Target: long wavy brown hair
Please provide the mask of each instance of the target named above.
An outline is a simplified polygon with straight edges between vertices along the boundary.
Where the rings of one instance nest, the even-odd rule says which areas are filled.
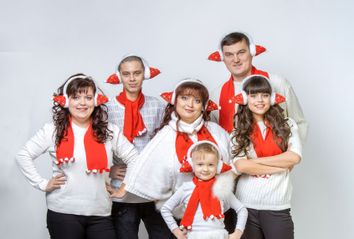
[[[96,140],[100,143],[104,143],[108,140],[113,138],[113,132],[108,129],[108,117],[107,108],[104,104],[99,106],[95,106],[91,118],[92,127]],[[68,97],[74,96],[80,93],[87,93],[88,89],[92,89],[95,96],[96,90],[97,89],[95,83],[92,78],[81,73],[70,76],[65,82],[65,83],[58,88],[56,93],[53,93],[54,97],[58,95],[63,95],[64,85],[70,80],[69,84],[67,86],[66,93]],[[68,108],[65,108],[54,101],[52,109],[53,115],[53,120],[55,127],[55,143],[57,147],[63,138],[67,133],[71,115]],[[74,77],[76,79],[71,80]]]
[[[206,87],[203,85],[199,83],[190,81],[190,82],[186,81],[188,82],[183,83],[176,88],[175,92],[176,96],[175,97],[175,101],[173,105],[169,103],[167,105],[164,112],[164,116],[159,128],[155,131],[157,132],[167,125],[171,119],[171,115],[174,111],[178,119],[177,124],[177,130],[178,128],[178,121],[181,119],[178,113],[177,113],[175,105],[176,105],[178,96],[183,95],[190,95],[196,97],[201,98],[202,102],[203,109],[207,108],[206,107],[206,105],[209,99],[209,93]],[[204,110],[203,110],[202,115],[203,113],[203,118],[206,122],[210,119],[209,114]]]
[[[251,135],[254,129],[256,122],[251,111],[247,105],[239,105],[237,112],[234,117],[234,129],[232,133],[232,141],[233,145],[232,150],[232,154],[235,156],[249,156],[247,148],[251,142]],[[282,151],[286,151],[289,138],[291,134],[290,126],[288,125],[287,120],[283,114],[283,109],[278,105],[271,105],[269,110],[264,114],[264,121],[268,123],[272,129],[274,140],[277,144],[282,150]],[[253,76],[244,83],[243,90],[248,94],[266,93],[271,94],[272,92],[272,88],[269,82],[266,78],[259,76]]]

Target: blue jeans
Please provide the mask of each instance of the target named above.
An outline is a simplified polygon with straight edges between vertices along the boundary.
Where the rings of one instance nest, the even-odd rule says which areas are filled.
[[[165,239],[174,238],[172,234],[167,226],[164,221],[160,213],[156,210],[154,202],[142,203],[125,203],[113,202],[112,212],[112,216],[115,229],[117,237],[117,239],[138,239],[138,234],[140,221],[142,220],[148,233],[150,239]]]

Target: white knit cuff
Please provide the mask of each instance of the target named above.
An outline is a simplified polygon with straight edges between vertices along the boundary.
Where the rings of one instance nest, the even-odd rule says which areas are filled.
[[[49,182],[47,179],[43,179],[43,181],[38,184],[38,188],[44,192],[46,191],[47,186]]]
[[[237,158],[234,158],[231,163],[232,164],[230,164],[232,168],[231,171],[237,175],[241,175],[241,174],[237,169],[235,165],[235,163],[237,160]]]

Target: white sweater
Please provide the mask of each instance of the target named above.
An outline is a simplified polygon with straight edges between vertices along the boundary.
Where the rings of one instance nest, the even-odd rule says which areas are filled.
[[[84,136],[87,129],[76,126],[73,122],[72,126],[75,139],[74,150],[74,154],[75,162],[66,164],[64,163],[60,168],[55,164],[56,158],[55,140],[54,133],[55,128],[53,123],[48,123],[33,136],[18,153],[16,157],[20,169],[32,186],[45,192],[49,180],[44,178],[38,173],[33,161],[42,154],[48,152],[51,157],[52,163],[53,176],[64,173],[66,177],[65,185],[60,188],[46,194],[46,198],[48,209],[57,212],[77,215],[92,216],[108,216],[111,212],[111,201],[104,185],[108,179],[108,173],[96,174],[86,174],[86,158],[84,144]],[[108,128],[113,131],[113,139],[106,142],[105,145],[109,166],[112,165],[112,155],[113,153],[123,159],[130,169],[133,165],[138,153],[134,147],[124,136],[117,126],[109,124]]]
[[[126,188],[127,191],[152,201],[164,201],[171,197],[174,192],[186,181],[191,181],[193,176],[192,173],[180,173],[179,170],[181,165],[177,157],[175,148],[176,132],[170,125],[167,125],[162,129],[157,134],[143,150],[140,155],[127,183]],[[206,122],[205,124],[208,129],[220,148],[225,162],[229,164],[230,158],[230,142],[228,133],[215,123],[211,122]],[[190,137],[193,141],[197,141],[195,134]]]
[[[301,107],[298,99],[290,83],[284,78],[280,76],[273,74],[269,74],[270,81],[274,88],[276,92],[286,97],[286,102],[279,104],[284,110],[284,116],[294,119],[299,128],[299,133],[302,144],[305,142],[307,136],[308,124],[305,118]],[[219,99],[222,86],[226,82],[223,82],[219,87],[211,92],[211,97],[215,102],[219,104]],[[211,116],[214,122],[218,122],[219,116],[218,111],[213,111]],[[235,95],[241,91],[241,84],[234,84],[235,88]],[[235,104],[235,112],[237,112],[237,104]]]
[[[195,184],[192,182],[184,182],[181,186],[172,196],[161,208],[161,213],[166,223],[171,231],[177,228],[178,226],[173,216],[172,211],[178,206],[183,205],[183,211],[185,211],[191,196],[195,188]],[[229,208],[233,208],[237,213],[237,222],[236,229],[243,231],[245,227],[248,215],[247,210],[231,191],[230,192],[225,200],[221,200],[222,211],[224,212],[228,210]],[[224,219],[210,219],[204,220],[202,210],[200,204],[199,204],[196,211],[193,222],[192,227],[192,231],[203,231],[222,230],[225,226],[223,222]]]
[[[283,210],[291,207],[292,185],[290,181],[290,171],[268,175],[261,175],[258,177],[245,174],[242,174],[239,178],[236,189],[236,197],[248,208],[260,210]],[[288,144],[288,150],[289,150],[297,154],[301,157],[302,153],[301,143],[298,132],[298,128],[294,120],[289,119],[288,121],[291,128],[291,135]],[[258,158],[251,142],[249,154],[251,159]],[[263,125],[259,124],[261,130],[265,131],[266,127]],[[239,157],[234,160],[240,159]]]

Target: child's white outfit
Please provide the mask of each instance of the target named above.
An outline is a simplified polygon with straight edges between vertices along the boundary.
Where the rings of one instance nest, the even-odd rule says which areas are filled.
[[[224,228],[223,218],[218,219],[217,217],[204,219],[203,211],[201,205],[199,203],[196,211],[194,217],[191,230],[188,231],[188,238],[192,238],[195,239],[199,238],[208,239],[223,239],[228,238],[228,232]],[[185,210],[187,206],[192,194],[196,187],[196,185],[193,181],[189,181],[182,184],[169,200],[165,203],[161,209],[161,213],[166,223],[171,231],[177,228],[178,226],[173,216],[172,212],[177,206],[182,205]],[[233,208],[237,212],[238,218],[237,222],[236,229],[243,231],[247,220],[247,210],[237,198],[236,198],[231,191],[225,199],[220,200],[221,206],[221,211],[224,212],[230,208]]]

